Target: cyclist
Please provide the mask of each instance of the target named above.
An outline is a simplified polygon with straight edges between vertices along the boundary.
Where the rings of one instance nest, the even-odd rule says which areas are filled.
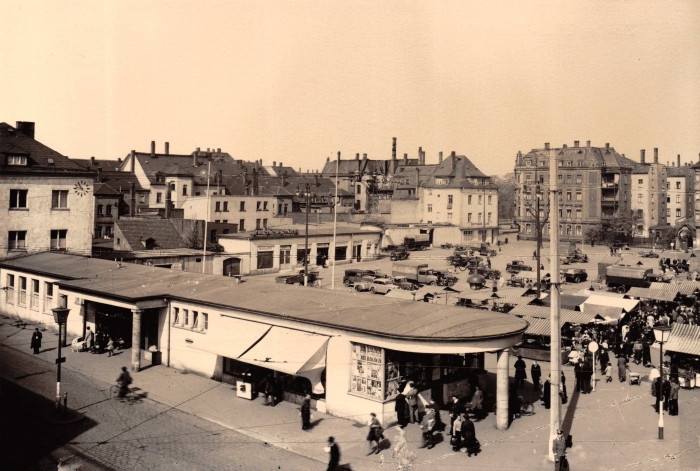
[[[121,368],[121,373],[117,379],[117,385],[119,389],[118,397],[121,399],[125,398],[129,390],[128,386],[132,383],[132,379],[125,366]]]

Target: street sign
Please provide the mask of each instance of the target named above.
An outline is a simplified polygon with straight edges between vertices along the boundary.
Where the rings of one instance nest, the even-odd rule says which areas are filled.
[[[597,352],[599,348],[598,344],[594,341],[591,341],[588,345],[588,350],[593,353]]]
[[[57,358],[55,361],[56,364],[64,363],[66,360],[66,358],[64,357],[60,358]]]

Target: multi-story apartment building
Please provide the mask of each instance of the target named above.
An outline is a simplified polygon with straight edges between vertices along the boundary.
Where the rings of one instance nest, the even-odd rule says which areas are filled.
[[[17,253],[53,250],[62,250],[91,255],[93,227],[93,202],[94,174],[71,160],[34,139],[35,127],[34,122],[17,122],[16,127],[0,122],[0,258]]]
[[[560,220],[559,229],[560,240],[583,241],[588,230],[596,228],[605,218],[612,218],[631,214],[631,176],[635,163],[616,152],[608,143],[603,147],[592,147],[589,140],[585,146],[579,146],[579,141],[575,141],[573,147],[569,147],[565,144],[560,148],[551,148],[547,142],[543,149],[534,149],[524,155],[518,151],[514,171],[517,184],[515,200],[515,218],[520,227],[520,237],[527,239],[536,239],[537,216],[533,210],[538,196],[545,202],[541,207],[539,218],[543,222],[546,216],[549,197],[549,164],[552,154],[558,161],[559,214]],[[546,241],[549,237],[549,223],[542,225],[542,236]]]
[[[668,224],[675,226],[684,222],[689,219],[693,221],[693,201],[695,185],[694,180],[695,171],[689,165],[681,166],[681,158],[679,154],[677,157],[677,166],[667,167],[667,189],[666,193],[667,213],[667,220]]]
[[[636,221],[635,237],[655,237],[659,232],[668,228],[667,214],[668,214],[666,189],[668,185],[667,167],[659,162],[658,153],[658,148],[655,148],[653,161],[649,163],[646,161],[644,148],[640,152],[640,163],[634,166],[632,174],[632,203],[631,208]]]

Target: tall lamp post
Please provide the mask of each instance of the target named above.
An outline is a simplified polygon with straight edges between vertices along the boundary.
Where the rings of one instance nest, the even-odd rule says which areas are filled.
[[[541,255],[542,231],[549,218],[549,212],[540,219],[540,213],[541,209],[540,204],[541,197],[543,193],[540,184],[535,184],[535,198],[536,200],[534,213],[531,205],[530,200],[526,200],[525,206],[527,212],[535,219],[536,240],[537,280],[537,298],[539,299],[541,292],[541,272],[540,268],[541,264]],[[526,194],[531,194],[527,183],[523,188],[523,192]],[[537,174],[535,174],[535,178],[537,178]]]
[[[664,378],[663,361],[663,344],[669,340],[671,332],[671,327],[662,325],[663,326],[655,326],[653,329],[656,340],[660,345],[660,355],[659,368],[660,374],[659,383],[659,387],[656,392],[656,398],[659,415],[658,426],[658,439],[664,439],[664,429],[663,406],[660,401]]]
[[[56,360],[57,368],[56,406],[60,410],[61,400],[61,364],[65,362],[65,358],[61,357],[62,335],[63,325],[66,324],[70,309],[65,307],[60,307],[58,308],[53,308],[52,310],[55,322],[58,324],[58,356]]]
[[[298,188],[296,195],[299,197],[304,197],[306,206],[305,215],[305,242],[304,265],[304,286],[308,286],[308,259],[309,255],[308,242],[308,226],[309,222],[310,202],[311,193],[310,188],[310,183],[304,183],[304,189],[302,190]]]

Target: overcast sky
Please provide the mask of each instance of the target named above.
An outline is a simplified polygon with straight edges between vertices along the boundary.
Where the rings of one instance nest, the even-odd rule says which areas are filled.
[[[196,147],[222,148],[236,158],[275,161],[306,169],[320,169],[326,158],[341,151],[345,159],[364,152],[371,158],[389,158],[392,137],[398,138],[398,154],[415,158],[421,145],[429,163],[437,161],[438,152],[465,154],[488,175],[511,172],[515,154],[551,142],[553,146],[591,140],[593,146],[607,143],[636,160],[641,149],[659,148],[661,160],[698,161],[700,142],[700,2],[606,1],[499,2],[495,1],[238,1],[19,1],[3,0],[0,20],[0,122],[36,121],[38,140],[71,157],[117,159],[133,149],[147,151],[153,139],[159,152],[169,140],[171,153],[189,153]]]

